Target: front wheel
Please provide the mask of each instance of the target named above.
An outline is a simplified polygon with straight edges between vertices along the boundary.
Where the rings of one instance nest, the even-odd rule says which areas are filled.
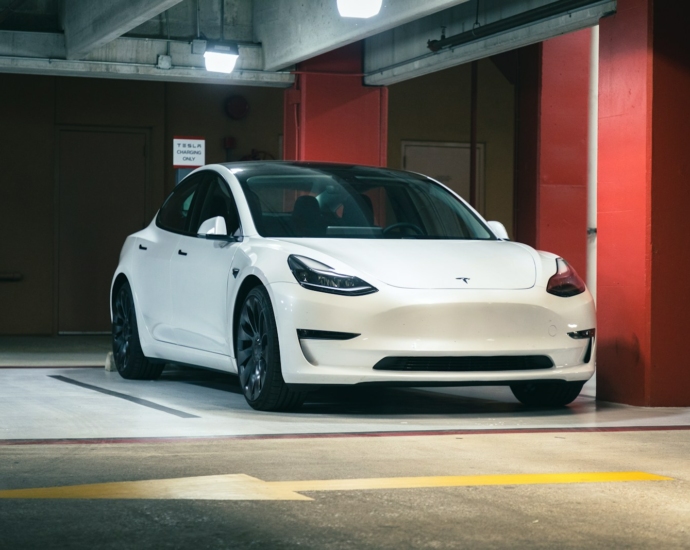
[[[562,407],[568,405],[577,398],[585,382],[528,382],[530,383],[516,384],[510,386],[515,397],[522,403],[529,406],[538,407]]]
[[[140,343],[134,303],[131,289],[128,283],[124,283],[117,292],[113,305],[112,334],[113,356],[116,367],[120,375],[125,379],[144,380],[154,380],[159,378],[164,368],[164,363],[147,358],[144,354]]]
[[[245,398],[252,408],[264,411],[286,411],[298,409],[305,399],[306,393],[291,390],[284,381],[281,368],[279,344],[275,318],[269,295],[264,287],[258,286],[249,292],[242,306],[236,331],[236,342],[238,373]]]

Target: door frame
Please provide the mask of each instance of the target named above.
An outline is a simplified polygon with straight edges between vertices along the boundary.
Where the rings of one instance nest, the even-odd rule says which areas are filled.
[[[477,203],[476,208],[483,217],[485,210],[485,152],[486,144],[482,142],[476,143],[477,151]],[[442,142],[414,140],[401,140],[401,161],[403,170],[408,170],[407,165],[406,147],[410,146],[467,149],[471,150],[471,142]]]
[[[145,142],[144,209],[145,214],[148,218],[150,205],[152,165],[152,127],[136,127],[89,125],[56,124],[54,128],[54,144],[55,142],[53,197],[53,298],[52,335],[56,336],[60,334],[109,334],[109,332],[59,332],[59,270],[60,252],[59,248],[60,226],[60,138],[62,132],[117,133],[143,135]]]

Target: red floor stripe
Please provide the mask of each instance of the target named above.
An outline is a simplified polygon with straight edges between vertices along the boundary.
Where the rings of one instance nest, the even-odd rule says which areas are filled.
[[[206,442],[232,440],[308,439],[343,438],[431,436],[456,435],[482,435],[560,433],[593,433],[626,432],[675,431],[690,431],[690,425],[673,425],[671,426],[645,426],[582,428],[538,428],[504,429],[450,430],[366,432],[294,434],[234,435],[200,437],[192,436],[167,437],[115,438],[33,439],[10,439],[0,440],[0,446],[41,445],[56,445],[131,444]]]

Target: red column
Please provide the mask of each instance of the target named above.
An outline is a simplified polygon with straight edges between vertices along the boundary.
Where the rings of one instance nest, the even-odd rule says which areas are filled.
[[[516,102],[517,131],[516,136],[516,232],[517,240],[562,256],[568,260],[583,277],[586,273],[587,151],[587,128],[589,73],[589,50],[590,30],[584,30],[555,38],[537,45],[522,48],[518,53],[519,72]]]
[[[685,322],[690,304],[690,286],[687,281],[690,264],[686,243],[690,230],[690,156],[687,149],[687,140],[690,133],[690,49],[687,38],[688,5],[659,0],[619,0],[617,14],[601,22],[599,164],[598,359],[598,395],[601,399],[647,406],[690,406],[690,358],[687,352]]]
[[[542,50],[541,91],[539,129],[538,197],[539,201],[537,224],[537,248],[563,256],[584,277],[586,273],[587,149],[590,31],[586,30],[555,37],[543,43]]]
[[[304,62],[299,65],[295,85],[285,93],[284,114],[284,158],[288,160],[308,160],[352,163],[379,166],[385,166],[387,155],[387,130],[388,88],[364,86],[362,76],[362,43],[355,43]]]

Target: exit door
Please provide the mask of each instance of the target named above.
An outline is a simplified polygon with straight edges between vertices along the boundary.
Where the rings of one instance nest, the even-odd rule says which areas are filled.
[[[146,222],[145,196],[148,179],[148,131],[140,129],[63,129],[59,130],[58,168],[57,311],[58,333],[75,333],[108,332],[110,328],[109,307],[109,293],[112,277],[118,262],[120,250],[127,236],[143,228]]]

